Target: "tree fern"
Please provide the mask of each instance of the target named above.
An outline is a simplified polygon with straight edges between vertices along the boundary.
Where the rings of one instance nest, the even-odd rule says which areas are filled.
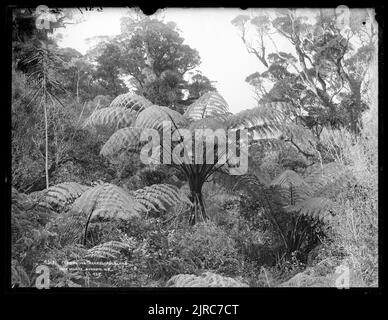
[[[287,120],[282,112],[288,105],[280,102],[276,103],[260,104],[258,107],[235,114],[231,114],[227,103],[218,92],[208,92],[188,107],[183,115],[167,107],[152,105],[138,96],[129,93],[115,99],[107,109],[115,109],[111,116],[109,112],[93,115],[87,120],[86,124],[108,124],[112,122],[116,123],[120,118],[119,114],[123,115],[127,111],[136,112],[136,119],[129,125],[113,134],[101,150],[103,156],[109,157],[124,149],[136,150],[140,143],[140,131],[147,128],[161,131],[165,122],[170,122],[172,130],[187,129],[193,131],[197,129],[229,129],[233,130],[246,129],[250,130],[256,143],[261,139],[275,139],[280,136],[281,124]],[[223,149],[219,150],[216,143],[214,150],[206,149],[206,153],[214,153],[214,164],[195,163],[195,153],[185,154],[185,159],[190,161],[181,161],[177,158],[173,158],[173,165],[181,169],[188,179],[191,191],[192,211],[189,222],[194,223],[207,217],[202,197],[202,187],[211,175],[222,168],[227,172],[232,173],[228,163],[219,163],[217,160],[225,155]],[[149,203],[149,207],[157,208],[161,204]],[[167,151],[160,145],[156,147],[163,151],[163,157]],[[145,200],[141,199],[142,206],[146,206]],[[243,149],[239,147],[240,157]],[[197,146],[198,141],[194,141]]]
[[[127,220],[139,217],[143,214],[151,210],[158,211],[165,210],[169,207],[184,202],[189,202],[186,196],[181,193],[179,189],[172,185],[160,184],[151,185],[139,190],[129,192],[117,186],[107,183],[100,183],[95,186],[87,188],[74,202],[70,209],[62,218],[66,220],[63,224],[67,226],[62,233],[67,234],[67,240],[72,239],[77,240],[80,228],[84,228],[84,241],[86,241],[88,226],[91,222],[98,220],[110,220],[114,219],[123,220]],[[61,200],[65,199],[62,196]]]
[[[73,210],[83,214],[90,215],[90,220],[93,220],[97,218],[106,219],[120,219],[127,220],[133,217],[138,217],[142,211],[141,206],[137,203],[136,199],[120,187],[106,183],[90,189],[83,193],[73,204],[72,209]]]
[[[320,192],[319,186],[323,183],[318,183],[314,188],[308,183],[298,174],[291,170],[287,170],[278,175],[268,186],[263,180],[254,175],[246,175],[239,178],[239,182],[236,186],[244,189],[260,201],[266,215],[271,222],[272,222],[282,238],[288,254],[300,249],[309,232],[313,226],[310,221],[330,222],[335,213],[335,205],[330,199],[314,195]],[[289,223],[282,225],[279,221],[278,214],[286,214],[286,216],[290,216]],[[313,176],[311,176],[309,181],[313,181]]]
[[[279,203],[284,209],[287,212],[294,212],[304,216],[308,216],[323,221],[327,221],[328,213],[333,213],[333,207],[334,205],[331,200],[321,197],[315,197],[314,194],[318,192],[319,194],[319,189],[316,184],[315,189],[309,184],[299,175],[295,172],[291,170],[285,170],[270,183],[271,187],[273,187],[274,193],[273,199]]]
[[[284,206],[297,204],[305,200],[311,196],[311,187],[304,181],[302,177],[295,172],[291,170],[285,170],[270,183],[270,186],[274,189],[276,194],[275,197],[280,205]]]
[[[72,212],[75,212],[82,216],[87,217],[84,234],[84,245],[86,243],[88,227],[90,222],[96,219],[111,219],[128,220],[134,218],[139,217],[142,210],[141,206],[134,197],[129,194],[123,189],[117,186],[110,184],[102,184],[88,190],[80,197],[75,201],[72,207]]]

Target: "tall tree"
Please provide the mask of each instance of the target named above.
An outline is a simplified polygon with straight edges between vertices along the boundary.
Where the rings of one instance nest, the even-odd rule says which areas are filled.
[[[203,76],[192,79],[189,83],[185,78],[187,72],[199,66],[200,58],[197,51],[184,43],[184,39],[180,35],[175,24],[171,22],[165,23],[159,20],[139,15],[133,15],[121,19],[121,34],[110,40],[106,39],[102,49],[96,60],[102,75],[107,76],[102,70],[108,71],[112,78],[111,82],[115,79],[126,78],[137,93],[142,95],[155,104],[164,105],[183,112],[183,106],[190,103],[185,101],[185,90],[194,91],[193,82],[202,86],[202,91],[209,91],[214,89],[209,80]]]
[[[357,10],[345,11],[345,20],[335,9],[316,10],[314,18],[306,17],[304,10],[277,10],[273,18],[269,19],[270,15],[250,17],[242,14],[231,21],[240,31],[241,38],[250,53],[254,54],[266,69],[263,73],[256,72],[248,77],[247,81],[255,87],[260,99],[267,101],[286,101],[294,105],[293,117],[297,119],[303,124],[313,129],[318,137],[322,127],[328,125],[336,127],[345,126],[355,132],[359,131],[361,113],[367,108],[362,96],[361,88],[374,49],[377,32],[372,13],[366,10]],[[288,53],[278,51],[276,47],[275,34],[284,38],[289,42],[292,51]]]
[[[96,58],[97,66],[95,74],[95,77],[102,86],[107,92],[108,94],[117,95],[125,92],[125,84],[120,75],[120,71],[121,55],[120,48],[115,42],[106,44],[101,55]]]

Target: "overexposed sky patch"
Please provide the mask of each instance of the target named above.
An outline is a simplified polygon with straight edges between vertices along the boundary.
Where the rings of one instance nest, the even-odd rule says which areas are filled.
[[[257,58],[248,53],[236,29],[230,22],[238,15],[247,12],[240,9],[219,8],[201,9],[186,9],[170,8],[157,14],[163,17],[165,22],[172,21],[176,23],[186,44],[198,50],[202,62],[198,69],[211,80],[215,82],[215,86],[228,103],[232,112],[237,112],[244,109],[256,106],[252,88],[245,81],[246,77],[255,72],[264,70]],[[120,33],[120,19],[128,12],[128,8],[106,8],[101,12],[93,11],[84,13],[82,22],[68,26],[57,31],[63,35],[63,39],[58,44],[63,47],[72,47],[84,54],[88,48],[87,38],[103,35],[116,35]],[[277,39],[278,50],[290,51],[290,48],[283,39]]]

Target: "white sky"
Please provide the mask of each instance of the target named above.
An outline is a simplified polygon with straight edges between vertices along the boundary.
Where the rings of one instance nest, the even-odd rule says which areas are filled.
[[[238,14],[247,14],[247,12],[240,9],[219,8],[211,9],[183,9],[174,8],[166,9],[162,12],[165,22],[174,21],[181,32],[181,36],[185,39],[185,43],[198,51],[202,62],[198,69],[212,81],[216,81],[215,86],[228,103],[232,112],[236,112],[256,105],[252,88],[245,80],[247,76],[255,72],[264,70],[257,58],[247,52],[246,48],[239,36],[236,28],[230,23]],[[63,35],[63,40],[59,42],[60,46],[74,48],[83,54],[89,49],[85,39],[99,35],[116,35],[120,33],[120,18],[125,15],[128,9],[122,8],[104,8],[103,12],[84,12],[84,22],[68,26],[57,31]],[[291,48],[284,39],[275,39],[279,50],[289,52]]]

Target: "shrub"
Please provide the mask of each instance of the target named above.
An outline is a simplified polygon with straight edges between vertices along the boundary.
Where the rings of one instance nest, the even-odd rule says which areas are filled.
[[[12,258],[18,261],[27,272],[31,272],[35,261],[38,259],[43,257],[51,242],[56,237],[55,233],[49,231],[46,225],[50,219],[55,213],[46,208],[41,206],[32,200],[27,195],[19,193],[14,188],[12,191],[12,204],[11,227]]]
[[[205,269],[212,270],[217,273],[233,276],[238,275],[241,271],[242,262],[237,250],[235,241],[222,229],[214,223],[210,222],[200,223],[192,228],[182,232],[175,232],[171,239],[171,243],[175,249],[175,252],[190,265],[194,266],[198,269]],[[192,273],[196,271],[192,269],[192,272],[185,273]]]
[[[369,285],[377,283],[378,275],[378,222],[377,199],[377,192],[362,186],[355,186],[343,193],[339,196],[338,201],[341,205],[341,211],[338,217],[337,223],[334,229],[335,233],[333,237],[345,250],[351,261],[356,272],[360,273],[365,283]]]
[[[344,130],[326,130],[322,136],[323,143],[336,161],[349,169],[355,180],[344,190],[336,195],[335,200],[340,206],[340,211],[337,217],[332,237],[335,242],[344,249],[356,272],[360,274],[367,285],[376,285],[378,277],[378,193],[378,169],[377,162],[378,158],[377,141],[377,99],[371,99],[370,110],[363,115],[363,128],[360,135],[356,136]],[[377,87],[370,93],[375,97]]]

